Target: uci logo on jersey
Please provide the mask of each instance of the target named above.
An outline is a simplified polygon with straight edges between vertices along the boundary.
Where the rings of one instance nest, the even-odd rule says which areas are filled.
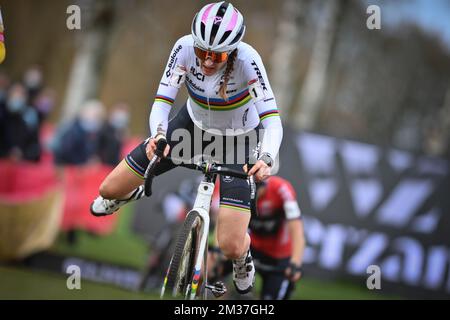
[[[198,80],[203,82],[205,78],[205,74],[204,76],[201,72],[196,72],[195,68],[193,67],[192,66],[190,70],[192,75]]]

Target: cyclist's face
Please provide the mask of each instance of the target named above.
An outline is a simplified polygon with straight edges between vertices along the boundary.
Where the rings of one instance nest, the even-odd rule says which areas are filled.
[[[226,61],[218,63],[213,62],[211,58],[210,59],[209,57],[204,60],[200,60],[202,72],[207,76],[212,76],[226,64]]]
[[[227,52],[216,52],[204,50],[194,45],[194,51],[196,56],[200,62],[202,71],[207,77],[213,75],[225,65],[228,59],[229,53]]]

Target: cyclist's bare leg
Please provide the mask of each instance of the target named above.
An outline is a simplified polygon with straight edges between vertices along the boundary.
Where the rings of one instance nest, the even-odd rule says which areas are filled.
[[[241,211],[228,208],[220,207],[217,220],[217,238],[219,246],[225,256],[230,259],[237,259],[245,255],[249,248],[250,244],[250,237],[247,232],[248,227],[251,215],[250,212],[246,213]]]
[[[138,187],[144,183],[144,180],[133,173],[129,169],[124,160],[123,159],[105,179],[100,186],[99,193],[103,198],[111,200],[121,200],[129,198],[134,190]]]

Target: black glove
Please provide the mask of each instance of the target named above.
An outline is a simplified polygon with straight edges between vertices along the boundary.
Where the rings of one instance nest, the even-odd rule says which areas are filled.
[[[292,282],[292,281],[296,281],[300,279],[299,277],[297,280],[294,279],[299,276],[296,275],[298,275],[302,276],[302,267],[292,262],[290,262],[287,268],[285,273],[288,279]]]

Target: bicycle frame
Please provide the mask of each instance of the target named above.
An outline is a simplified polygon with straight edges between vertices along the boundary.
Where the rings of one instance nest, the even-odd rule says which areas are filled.
[[[245,173],[237,170],[228,168],[221,165],[212,164],[207,162],[200,162],[196,164],[188,164],[180,163],[178,166],[200,171],[204,174],[204,180],[199,184],[197,195],[192,210],[187,214],[186,219],[194,212],[199,215],[201,223],[199,234],[200,234],[200,242],[195,259],[195,263],[193,269],[193,275],[192,280],[185,293],[185,298],[189,293],[189,299],[195,299],[197,293],[202,271],[203,271],[203,280],[202,284],[203,288],[211,290],[213,294],[217,297],[224,294],[226,290],[225,286],[219,281],[213,286],[207,285],[207,267],[208,239],[210,220],[209,216],[211,201],[214,190],[217,175],[230,175],[242,179],[248,180],[250,187],[250,196],[254,201],[256,193],[256,189],[253,176],[249,176]],[[144,176],[145,178],[144,187],[145,195],[150,196],[154,171],[157,161],[162,158],[167,141],[160,139],[157,144],[157,149],[147,168]],[[164,295],[168,276],[167,274],[161,292],[161,299]],[[207,296],[207,291],[203,289],[202,293],[205,300]]]
[[[195,299],[202,269],[202,265],[204,261],[207,261],[208,243],[208,238],[210,219],[209,214],[211,201],[215,185],[213,182],[202,181],[199,186],[193,209],[188,214],[194,211],[198,212],[203,222],[200,231],[201,236],[200,239],[200,244],[194,267],[194,276],[191,285],[190,300]],[[204,285],[207,286],[207,267],[205,263],[203,270],[203,277]],[[204,297],[202,298],[206,299],[206,289],[203,292]]]

